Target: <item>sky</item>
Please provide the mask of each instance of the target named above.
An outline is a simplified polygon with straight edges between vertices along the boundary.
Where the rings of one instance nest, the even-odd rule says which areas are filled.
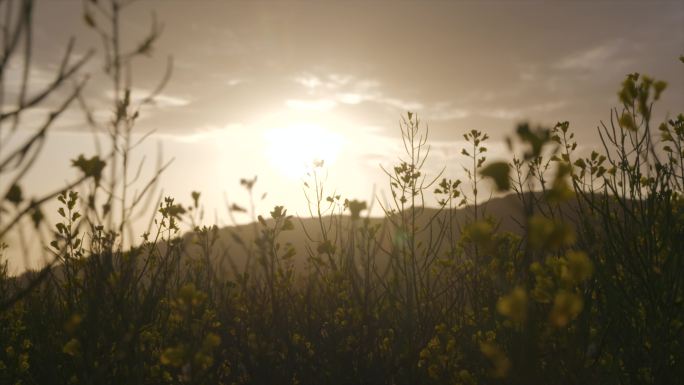
[[[684,2],[642,2],[620,1],[344,1],[295,1],[144,0],[127,7],[122,18],[122,45],[132,50],[148,32],[153,16],[164,29],[150,56],[134,60],[131,70],[132,100],[138,101],[157,86],[170,56],[173,61],[173,74],[154,105],[142,105],[135,129],[139,136],[152,132],[134,152],[134,161],[145,159],[141,180],[151,177],[157,157],[173,161],[161,178],[162,193],[189,204],[191,191],[201,191],[208,223],[227,224],[225,200],[245,205],[249,199],[238,181],[258,175],[256,194],[269,193],[258,205],[260,212],[267,212],[276,204],[284,204],[292,214],[307,215],[306,200],[302,191],[303,164],[320,157],[325,160],[329,188],[350,199],[371,200],[388,196],[387,179],[380,166],[391,167],[401,154],[400,121],[407,111],[416,112],[428,130],[432,150],[427,172],[435,174],[444,166],[448,177],[463,178],[462,134],[474,128],[490,134],[489,159],[510,159],[504,140],[521,120],[551,126],[560,121],[569,121],[584,151],[599,145],[595,127],[610,117],[610,108],[617,105],[617,89],[627,73],[638,72],[667,81],[669,85],[655,113],[660,118],[684,111],[684,66],[677,58],[684,53]],[[84,93],[96,119],[105,124],[112,114],[112,84],[103,72],[103,52],[100,39],[84,22],[81,0],[41,0],[36,3],[31,89],[36,90],[51,80],[70,37],[76,38],[75,52],[82,55],[91,48],[97,51],[81,72],[90,76]],[[37,163],[24,180],[24,189],[37,194],[60,187],[77,174],[69,167],[69,158],[96,153],[94,136],[79,108],[73,107],[57,120]],[[15,138],[2,144],[6,150],[27,136],[60,100],[60,93],[28,114]],[[19,81],[17,63],[10,67],[4,80],[8,94]]]

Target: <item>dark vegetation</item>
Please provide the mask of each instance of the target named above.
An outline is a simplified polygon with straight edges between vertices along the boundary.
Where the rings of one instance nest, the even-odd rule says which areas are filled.
[[[15,151],[3,151],[0,168],[4,182],[11,177],[2,205],[1,236],[18,230],[25,221],[36,227],[36,237],[48,226],[54,239],[48,247],[53,259],[44,269],[14,278],[0,273],[0,382],[4,384],[82,383],[87,384],[195,383],[392,384],[672,384],[684,382],[684,198],[684,118],[681,114],[654,127],[651,114],[666,84],[634,73],[627,76],[619,91],[619,106],[597,130],[602,146],[589,154],[580,155],[567,121],[548,128],[519,124],[510,144],[520,154],[511,164],[486,160],[487,134],[469,130],[464,137],[473,146],[463,149],[468,178],[464,181],[425,175],[422,166],[429,152],[428,137],[416,115],[408,112],[400,124],[406,151],[400,163],[386,171],[393,200],[383,205],[384,219],[367,218],[367,203],[340,197],[326,187],[320,166],[313,169],[305,188],[312,218],[292,218],[282,206],[275,207],[268,218],[256,217],[253,224],[223,229],[202,225],[200,193],[193,193],[189,206],[168,198],[159,203],[152,229],[140,245],[124,249],[122,240],[135,213],[153,191],[157,177],[144,184],[143,195],[129,196],[131,137],[136,115],[123,74],[136,55],[146,54],[158,34],[158,27],[130,53],[122,51],[118,37],[119,14],[127,3],[113,0],[87,6],[86,20],[106,42],[106,70],[115,90],[115,114],[107,127],[112,143],[112,152],[73,160],[82,176],[65,188],[43,197],[25,199],[19,184],[60,108],[50,115],[44,129]],[[17,17],[3,27],[6,34],[0,73],[6,74],[6,63],[23,49],[30,59],[30,40],[18,43],[30,33],[32,1],[3,1],[0,6]],[[46,91],[73,86],[63,105],[79,100],[87,113],[87,102],[80,97],[81,82],[73,83],[82,61],[70,65],[70,47],[55,82]],[[21,114],[36,104],[20,90],[17,111],[1,114],[2,131],[17,128]],[[54,198],[60,200],[60,224],[46,225],[39,207]],[[513,191],[512,195],[482,203],[477,190],[490,181],[501,191]],[[255,210],[232,204],[231,213],[253,215]],[[253,195],[256,180],[242,180],[242,185]],[[180,235],[181,224],[190,223],[192,232]],[[425,207],[436,196],[438,207]]]

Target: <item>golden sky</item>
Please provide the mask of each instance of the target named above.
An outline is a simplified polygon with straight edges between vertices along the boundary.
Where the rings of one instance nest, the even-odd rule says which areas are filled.
[[[257,191],[269,193],[261,207],[265,213],[275,204],[284,204],[293,213],[306,214],[301,177],[302,163],[313,157],[327,159],[330,186],[345,197],[370,200],[374,185],[379,197],[387,193],[387,180],[378,165],[390,166],[401,152],[398,120],[408,110],[415,111],[430,128],[433,149],[432,172],[445,165],[451,177],[462,177],[460,153],[463,133],[474,128],[491,135],[490,158],[509,158],[502,141],[522,119],[548,125],[568,119],[584,147],[598,146],[595,128],[617,103],[616,90],[627,72],[642,72],[670,83],[656,116],[681,112],[684,105],[684,67],[676,60],[684,51],[684,2],[578,1],[483,1],[359,1],[235,2],[212,0],[149,0],[136,3],[124,15],[123,42],[131,48],[148,32],[152,11],[164,29],[151,57],[136,60],[132,74],[134,101],[156,86],[169,55],[174,58],[173,76],[154,106],[143,107],[136,129],[140,134],[155,131],[136,152],[136,160],[146,156],[151,170],[158,146],[173,164],[162,176],[163,193],[189,203],[191,190],[202,190],[208,221],[226,224],[224,197],[246,203],[238,179],[258,175]],[[94,47],[99,50],[85,70],[92,75],[85,93],[99,120],[106,121],[111,113],[111,87],[102,71],[100,39],[83,22],[81,1],[43,0],[36,4],[35,53],[32,86],[48,83],[70,36],[75,36],[77,53]],[[25,181],[25,190],[39,192],[61,186],[73,174],[67,161],[81,153],[94,154],[93,140],[78,109],[72,109],[57,124],[37,164]],[[32,114],[38,119],[57,98]],[[18,79],[5,78],[7,88]]]

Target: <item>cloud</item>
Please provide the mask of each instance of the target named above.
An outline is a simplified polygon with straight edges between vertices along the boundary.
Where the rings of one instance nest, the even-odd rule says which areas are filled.
[[[534,113],[555,111],[567,105],[567,101],[552,101],[554,102],[549,102],[525,106],[516,108],[517,107],[502,107],[485,109],[481,109],[477,111],[480,115],[493,118],[506,120],[521,119],[529,116]]]
[[[180,107],[188,105],[191,101],[188,99],[163,93],[160,93],[153,97],[151,104],[158,108]],[[134,104],[140,103],[147,98],[148,98],[152,91],[139,88],[131,88],[131,102]],[[114,95],[114,91],[108,90],[105,94],[108,99],[113,99]]]
[[[195,143],[203,141],[214,140],[221,138],[231,133],[235,133],[237,131],[243,131],[246,133],[250,131],[247,127],[240,123],[230,123],[232,124],[227,124],[221,127],[215,126],[208,126],[203,128],[199,128],[189,133],[187,132],[176,132],[178,133],[170,132],[155,132],[153,136],[162,139],[167,139],[183,143]]]
[[[288,108],[299,111],[328,111],[336,107],[337,103],[336,101],[328,99],[289,99],[284,102]]]
[[[246,82],[247,80],[240,78],[232,78],[234,79],[229,79],[225,81],[225,84],[229,86],[229,87],[233,87]]]
[[[378,97],[375,101],[379,103],[387,105],[398,109],[402,111],[415,111],[424,109],[424,105],[417,101],[409,101],[391,97]]]
[[[567,101],[562,100],[560,101],[549,102],[537,104],[527,107],[527,110],[531,112],[545,112],[554,111],[559,109],[567,105]]]
[[[319,99],[310,100],[298,99],[288,99],[285,103],[290,108],[298,110],[330,110],[339,104],[356,105],[366,102],[374,102],[402,110],[416,110],[424,108],[422,103],[415,101],[408,101],[400,98],[388,96],[380,90],[380,82],[370,79],[358,79],[352,75],[333,73],[322,76],[309,73],[305,73],[292,77],[293,81],[305,88],[308,94],[318,96]]]
[[[361,94],[357,93],[339,93],[341,94],[337,94],[337,97],[340,102],[344,104],[349,104],[353,105],[358,104],[368,99],[366,95]]]
[[[622,49],[624,45],[621,40],[610,42],[594,47],[576,52],[563,58],[554,64],[554,67],[561,70],[572,70],[595,71],[604,68],[610,64]]]
[[[424,112],[430,120],[445,121],[462,119],[467,117],[471,115],[470,110],[453,106],[452,103],[446,102],[442,102],[434,105],[429,108]]]
[[[382,89],[380,82],[373,79],[359,79],[352,75],[335,73],[324,75],[318,75],[310,73],[304,73],[290,78],[307,90],[308,94],[318,98],[306,99],[287,99],[285,103],[289,109],[301,111],[327,111],[335,108],[340,105],[357,105],[368,102],[386,106],[401,112],[410,111],[420,113],[431,120],[438,120],[443,121],[460,119],[470,116],[470,111],[463,108],[455,107],[451,101],[441,102],[430,105],[418,100],[404,98],[393,95]]]
[[[377,101],[383,97],[383,93],[379,90],[380,86],[379,82],[371,80],[362,80],[351,83],[351,84],[343,90],[338,91],[335,93],[335,97],[340,103],[353,105],[362,103],[368,101]]]
[[[499,119],[507,120],[518,119],[522,118],[524,114],[522,109],[493,108],[495,109],[490,109],[480,110],[479,113],[484,116]]]
[[[57,75],[57,71],[51,71],[46,68],[33,64],[29,70],[28,77],[28,94],[41,91],[53,82]],[[9,91],[15,91],[17,95],[22,84],[24,71],[22,63],[15,61],[10,61],[8,66],[4,70],[3,84],[6,93]]]
[[[165,94],[160,94],[155,96],[153,100],[153,104],[158,107],[178,107],[187,105],[191,102],[187,99],[172,96]]]
[[[321,88],[329,90],[335,90],[349,83],[353,78],[351,75],[332,73],[325,76],[320,76],[309,73],[304,73],[293,77],[293,81],[311,91]]]
[[[320,87],[323,83],[320,78],[314,75],[309,74],[305,74],[292,78],[296,83],[308,89],[312,90]]]

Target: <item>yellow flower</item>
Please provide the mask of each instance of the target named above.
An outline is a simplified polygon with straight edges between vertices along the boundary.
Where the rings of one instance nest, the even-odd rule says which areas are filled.
[[[80,343],[77,339],[73,338],[67,342],[63,347],[62,351],[66,354],[73,356],[76,356],[80,354],[80,347],[81,347]]]
[[[516,287],[511,293],[500,298],[497,304],[497,309],[499,313],[509,318],[515,322],[520,323],[525,321],[527,314],[527,305],[528,299],[526,291],[520,287]]]
[[[551,322],[558,327],[562,327],[566,325],[582,311],[583,305],[583,301],[581,297],[574,293],[563,290],[556,294],[553,307],[550,316]]]
[[[503,351],[496,345],[492,343],[481,343],[480,348],[481,352],[490,360],[494,367],[492,375],[495,377],[500,378],[506,377],[511,368],[511,362]]]
[[[466,385],[476,385],[476,381],[475,379],[470,372],[464,369],[459,371],[459,377],[462,383]]]
[[[167,365],[179,367],[184,363],[185,355],[184,347],[180,346],[175,348],[166,348],[160,357],[160,361],[163,365]]]
[[[570,283],[576,284],[588,279],[593,273],[593,265],[586,253],[579,251],[569,251],[566,255],[567,263],[562,272],[562,279]]]

